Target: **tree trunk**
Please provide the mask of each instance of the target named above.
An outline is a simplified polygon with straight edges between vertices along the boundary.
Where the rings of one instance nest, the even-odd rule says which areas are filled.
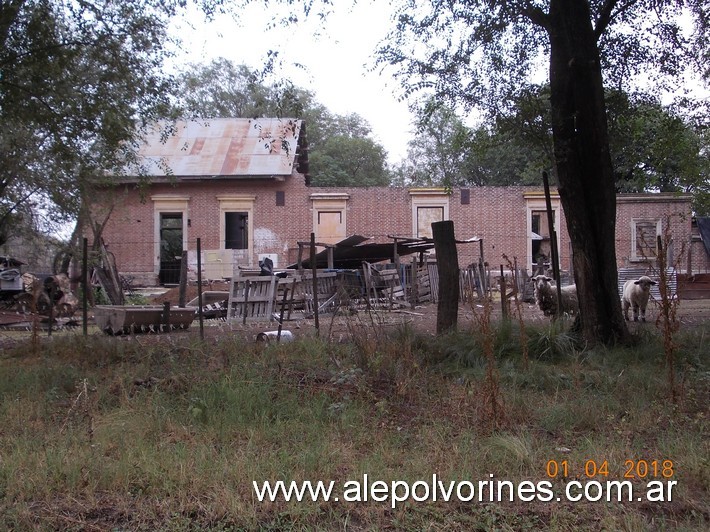
[[[622,316],[617,282],[618,278],[615,247],[616,194],[612,165],[608,145],[608,135],[602,77],[598,46],[591,22],[591,15],[587,0],[552,0],[549,13],[550,19],[549,29],[551,49],[550,76],[553,137],[559,193],[566,217],[567,227],[572,246],[574,273],[579,299],[582,335],[590,345],[600,342],[608,344],[627,339],[628,331]]]
[[[454,231],[454,225],[452,221],[432,222],[432,232],[435,248],[439,281],[439,288],[437,312],[437,335],[456,329],[457,325],[459,294],[459,272],[457,252]]]

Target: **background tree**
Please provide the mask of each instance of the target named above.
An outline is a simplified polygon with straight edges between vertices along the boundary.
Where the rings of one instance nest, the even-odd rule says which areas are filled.
[[[448,186],[499,186],[541,184],[541,171],[551,169],[552,146],[549,119],[549,90],[545,91],[544,86],[516,94],[509,108],[497,115],[494,122],[473,127],[465,125],[459,113],[445,103],[429,100],[417,107],[416,129],[409,144],[408,157],[396,170],[401,184]]]
[[[406,160],[402,162],[398,171],[402,178],[401,184],[419,186],[455,186],[467,184],[469,176],[468,166],[472,165],[473,147],[471,140],[471,131],[453,109],[429,99],[419,106],[414,131],[408,144],[408,155]]]
[[[309,164],[312,186],[372,186],[389,184],[390,176],[386,163],[386,153],[383,147],[373,140],[370,125],[358,114],[340,115],[334,114],[316,100],[314,94],[282,79],[272,84],[266,83],[263,72],[256,72],[243,65],[237,65],[227,59],[219,58],[206,65],[193,65],[181,74],[178,106],[184,116],[191,117],[211,118],[216,117],[233,117],[244,118],[270,116],[297,117],[305,120],[309,147]]]
[[[477,107],[494,115],[499,109],[498,102],[507,101],[515,91],[532,84],[530,75],[546,56],[549,64],[550,100],[556,177],[572,246],[575,277],[580,298],[580,314],[583,337],[590,343],[612,343],[629,335],[621,313],[618,293],[615,248],[615,177],[611,160],[604,93],[604,78],[610,86],[623,86],[632,76],[651,71],[656,87],[670,86],[687,67],[696,67],[707,76],[707,32],[710,19],[707,2],[700,0],[551,0],[448,2],[411,0],[398,3],[395,27],[378,53],[379,62],[395,66],[408,94],[425,89],[455,106]],[[696,32],[688,37],[680,21],[683,8],[696,20]]]
[[[621,192],[640,192],[649,191],[689,193],[693,195],[693,209],[696,214],[705,215],[710,213],[708,201],[710,194],[710,169],[706,128],[694,125],[679,109],[663,107],[657,97],[641,93],[626,94],[620,91],[611,91],[606,94],[610,129],[610,146],[616,179],[617,190]]]
[[[617,192],[682,192],[692,194],[694,212],[701,214],[708,212],[708,152],[706,127],[695,123],[687,110],[677,106],[663,107],[657,97],[640,92],[627,93],[619,90],[606,90],[606,97],[610,147]],[[437,144],[456,148],[456,154],[446,155],[446,160],[455,162],[455,170],[446,175],[434,172],[426,172],[436,177],[429,183],[422,179],[412,181],[417,184],[492,185],[540,185],[542,171],[553,168],[552,133],[550,120],[549,87],[541,85],[517,93],[505,110],[499,110],[492,124],[484,124],[472,129],[464,127],[460,117],[449,110],[450,117],[442,124],[431,122],[436,134],[443,138]],[[421,128],[410,144],[410,158],[418,160],[418,167],[441,166],[438,153],[427,139],[430,134],[427,128]],[[459,135],[466,142],[456,142],[456,136],[448,134],[454,121],[462,126]],[[417,176],[416,169],[411,169],[409,175]]]
[[[13,216],[27,215],[31,211],[44,213],[50,222],[61,223],[76,217],[81,209],[83,183],[110,169],[122,168],[130,162],[132,145],[146,123],[169,115],[170,78],[161,72],[168,39],[166,29],[170,18],[183,3],[179,0],[145,0],[64,2],[57,0],[10,0],[0,3],[0,120],[3,126],[0,136],[0,234],[6,233]]]

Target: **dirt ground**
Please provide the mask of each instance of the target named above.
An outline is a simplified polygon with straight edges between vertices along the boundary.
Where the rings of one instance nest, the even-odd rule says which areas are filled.
[[[370,314],[362,308],[355,313],[342,312],[335,316],[328,314],[319,316],[319,328],[321,336],[325,335],[337,339],[347,336],[355,328],[380,326],[386,328],[407,324],[419,332],[430,334],[436,334],[437,304],[423,304],[413,309],[409,306],[391,310],[379,309]],[[705,327],[710,325],[710,300],[681,300],[678,305],[677,314],[682,327]],[[315,318],[307,317],[301,312],[294,312],[291,320],[284,322],[282,329],[291,331],[295,336],[315,334]],[[260,332],[278,329],[278,322],[249,322],[233,321],[228,324],[229,331],[255,337]],[[459,306],[458,320],[459,328],[464,329],[469,326],[476,326],[476,314],[481,315],[484,310],[483,304],[468,305]],[[551,321],[532,303],[521,302],[522,316],[526,323],[547,323]],[[630,322],[629,327],[633,332],[640,327],[654,327],[660,311],[659,305],[651,301],[647,310],[647,323]],[[166,301],[177,306],[179,293],[178,288],[172,288],[164,293],[149,297],[152,304],[161,304]],[[214,283],[204,287],[202,291],[228,291],[228,285],[224,283]],[[499,298],[492,306],[492,320],[499,320],[503,314]],[[227,324],[222,320],[203,320],[207,330],[215,326],[223,330]],[[187,291],[186,302],[197,297],[197,286],[190,286]],[[198,330],[199,325],[196,319],[191,328],[193,332]]]
[[[409,306],[393,309],[378,309],[370,313],[363,308],[351,311],[319,315],[319,335],[336,340],[344,340],[356,331],[395,328],[404,324],[423,334],[436,334],[437,304],[423,304],[413,309]],[[203,319],[203,330],[206,337],[216,337],[225,334],[239,335],[254,341],[259,333],[278,329],[278,321],[249,321],[242,323],[239,319],[227,322],[223,319]],[[708,327],[710,323],[710,300],[681,300],[678,305],[677,314],[682,327]],[[302,311],[295,311],[289,321],[283,321],[282,330],[291,332],[294,337],[312,336],[316,334],[316,325],[314,317],[306,317]],[[13,310],[2,310],[0,314],[0,330],[31,331],[32,316],[20,314]],[[458,321],[459,329],[464,330],[469,327],[476,327],[476,315],[481,315],[485,308],[480,304],[459,306]],[[166,290],[157,290],[145,296],[150,305],[161,305],[167,301],[176,306],[179,300],[179,288],[171,288]],[[548,323],[550,319],[544,315],[534,304],[522,302],[520,306],[525,323]],[[644,327],[655,328],[660,309],[658,304],[651,300],[647,313],[647,323],[628,323],[632,332]],[[195,319],[188,331],[177,331],[173,334],[199,336],[199,320]],[[203,293],[209,291],[228,291],[228,283],[213,283],[203,288]],[[502,315],[499,298],[493,302],[491,320],[499,320]],[[197,287],[193,285],[187,288],[186,302],[197,297]],[[69,328],[79,328],[81,317],[79,313],[73,323],[69,322]]]

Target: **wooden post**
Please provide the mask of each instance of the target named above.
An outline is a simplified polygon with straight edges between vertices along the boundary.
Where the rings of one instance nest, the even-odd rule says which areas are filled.
[[[242,319],[244,324],[246,324],[247,317],[248,311],[248,303],[250,288],[250,282],[248,278],[245,278],[244,283],[244,296],[243,311],[243,315]]]
[[[500,283],[501,299],[501,303],[502,317],[504,320],[508,318],[507,299],[507,283],[505,278],[503,265],[501,263],[500,268]]]
[[[363,275],[363,279],[365,284],[366,300],[366,308],[369,312],[371,309],[371,283],[370,268],[367,262],[363,261],[362,265]]]
[[[316,255],[315,234],[311,232],[310,239],[310,260],[312,271],[313,296],[314,318],[316,331],[316,335],[319,336],[319,320],[318,297],[318,289],[317,272]]]
[[[297,282],[295,278],[292,281],[291,285],[291,289],[289,301],[287,320],[290,320],[293,308],[293,303],[294,299],[295,289]],[[301,275],[301,277],[301,281],[299,282],[303,282],[302,279],[303,279]]]
[[[457,327],[459,296],[459,273],[457,252],[454,233],[454,225],[453,221],[448,220],[432,223],[432,232],[435,248],[439,280],[439,295],[437,311],[437,334],[442,334]]]
[[[304,273],[303,272],[302,258],[303,252],[303,243],[299,242],[298,243],[298,248],[297,269],[300,274]]]
[[[393,249],[393,262],[395,265],[395,267],[399,274],[400,266],[400,258],[398,254],[398,248],[397,246],[398,242],[397,238],[394,238]]]
[[[159,326],[159,330],[163,332],[170,332],[170,301],[163,301],[163,311],[161,315],[161,322]]]
[[[198,310],[199,324],[200,336],[201,340],[204,340],[204,324],[203,309],[202,286],[201,256],[201,239],[197,238],[196,244],[197,262],[197,280],[198,302]]]
[[[83,321],[82,328],[83,335],[87,337],[88,331],[88,292],[89,288],[88,277],[88,240],[85,236],[83,239],[82,274],[82,317]]]
[[[48,321],[48,336],[52,336],[52,326],[54,318],[54,310],[55,288],[55,283],[56,282],[52,281],[49,291],[49,307],[48,312],[49,310]]]
[[[479,262],[479,271],[481,282],[481,291],[484,298],[487,291],[484,252],[483,239],[479,239],[479,255],[480,253]]]
[[[187,261],[188,254],[187,250],[182,250],[181,262],[179,292],[178,304],[179,308],[185,308],[186,304],[187,275],[188,259]]]
[[[279,322],[277,336],[277,342],[280,342],[281,335],[283,323],[284,315],[287,302],[287,296],[289,291],[289,287],[285,287],[282,302],[279,318]]]
[[[328,269],[334,269],[334,247],[330,246],[328,246],[326,251],[327,255],[327,265]]]
[[[416,254],[412,258],[412,269],[410,279],[410,291],[411,309],[414,310],[418,301],[418,286],[417,282],[418,270],[418,266]]]

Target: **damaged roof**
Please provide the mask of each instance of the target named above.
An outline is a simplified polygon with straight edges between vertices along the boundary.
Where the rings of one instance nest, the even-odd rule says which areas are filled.
[[[353,235],[333,245],[333,266],[337,269],[357,269],[361,267],[363,262],[375,263],[392,259],[394,252],[394,243],[366,243],[369,238],[359,235]],[[401,237],[396,242],[398,256],[404,256],[414,253],[431,250],[435,247],[432,239],[406,238]],[[328,263],[328,250],[324,250],[316,253],[316,268],[326,268]],[[302,263],[302,268],[311,268],[310,260],[305,257]],[[286,269],[296,269],[299,264],[291,264]]]
[[[302,139],[303,122],[299,119],[283,118],[216,118],[157,125],[148,132],[138,152],[139,163],[142,167],[142,173],[152,177],[199,178],[252,178],[256,177],[283,178],[291,175],[305,155]]]

